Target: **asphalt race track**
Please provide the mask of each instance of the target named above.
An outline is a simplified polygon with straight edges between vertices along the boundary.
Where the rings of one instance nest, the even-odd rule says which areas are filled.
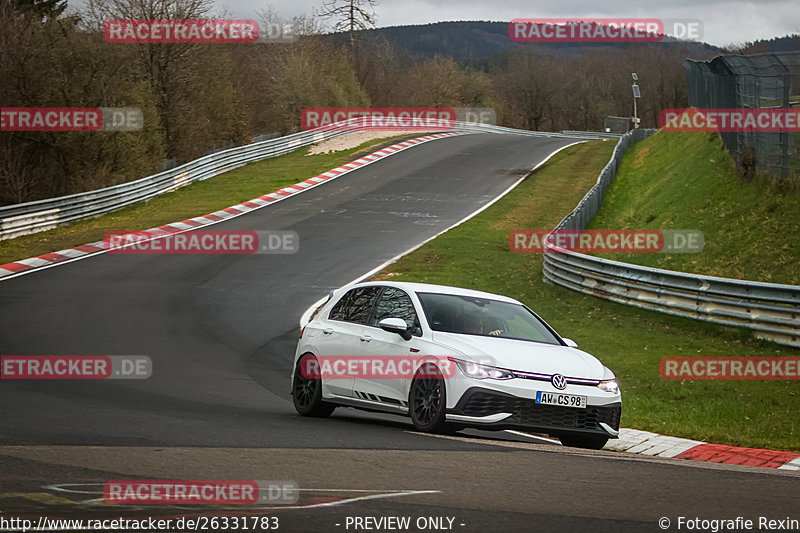
[[[294,230],[300,235],[300,252],[289,255],[101,255],[0,281],[0,353],[6,355],[148,355],[153,361],[153,376],[146,380],[61,381],[0,381],[0,516],[39,516],[87,518],[100,516],[267,515],[278,517],[281,531],[390,531],[399,529],[354,527],[352,517],[410,516],[413,531],[662,531],[658,519],[667,516],[676,532],[678,518],[797,518],[800,477],[797,473],[571,449],[509,433],[467,432],[450,437],[417,434],[406,419],[340,409],[328,420],[297,417],[289,399],[289,373],[301,313],[331,289],[350,282],[487,204],[553,151],[575,140],[481,134],[451,137],[414,147],[273,205],[213,226],[214,230]],[[206,509],[154,506],[147,508],[108,508],[89,501],[102,496],[102,482],[114,479],[197,479],[294,480],[301,489],[300,501],[294,505]]]

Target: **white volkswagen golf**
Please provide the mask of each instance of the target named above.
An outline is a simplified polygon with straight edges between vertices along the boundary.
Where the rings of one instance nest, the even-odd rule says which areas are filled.
[[[523,429],[558,437],[564,445],[599,449],[618,434],[622,398],[614,374],[593,356],[578,349],[574,341],[564,339],[530,309],[512,298],[473,290],[438,285],[398,282],[365,282],[337,289],[316,309],[302,329],[296,351],[291,379],[293,403],[301,416],[329,416],[338,405],[409,416],[417,430],[435,432],[474,427],[484,429]]]

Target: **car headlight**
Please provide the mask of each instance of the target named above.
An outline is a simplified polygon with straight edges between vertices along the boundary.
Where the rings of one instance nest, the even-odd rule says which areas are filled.
[[[453,362],[454,362],[465,376],[476,379],[495,379],[502,380],[514,378],[513,372],[499,368],[451,358],[448,359]]]
[[[605,380],[600,382],[597,386],[603,391],[615,394],[619,393],[619,385],[616,380]]]

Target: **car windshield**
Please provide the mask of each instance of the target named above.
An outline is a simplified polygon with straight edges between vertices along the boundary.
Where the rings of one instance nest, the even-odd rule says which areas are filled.
[[[484,298],[436,293],[417,293],[431,329],[435,331],[472,335],[490,336],[560,345],[560,341],[546,325],[534,314],[522,305]]]

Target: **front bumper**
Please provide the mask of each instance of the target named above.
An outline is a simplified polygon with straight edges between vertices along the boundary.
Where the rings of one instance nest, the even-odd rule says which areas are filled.
[[[537,404],[534,399],[521,397],[481,387],[472,387],[464,392],[455,406],[446,410],[446,420],[474,427],[484,427],[490,429],[520,429],[531,430],[556,436],[582,434],[592,434],[614,438],[618,435],[621,410],[621,402],[604,405],[589,405],[584,409],[550,405]]]

